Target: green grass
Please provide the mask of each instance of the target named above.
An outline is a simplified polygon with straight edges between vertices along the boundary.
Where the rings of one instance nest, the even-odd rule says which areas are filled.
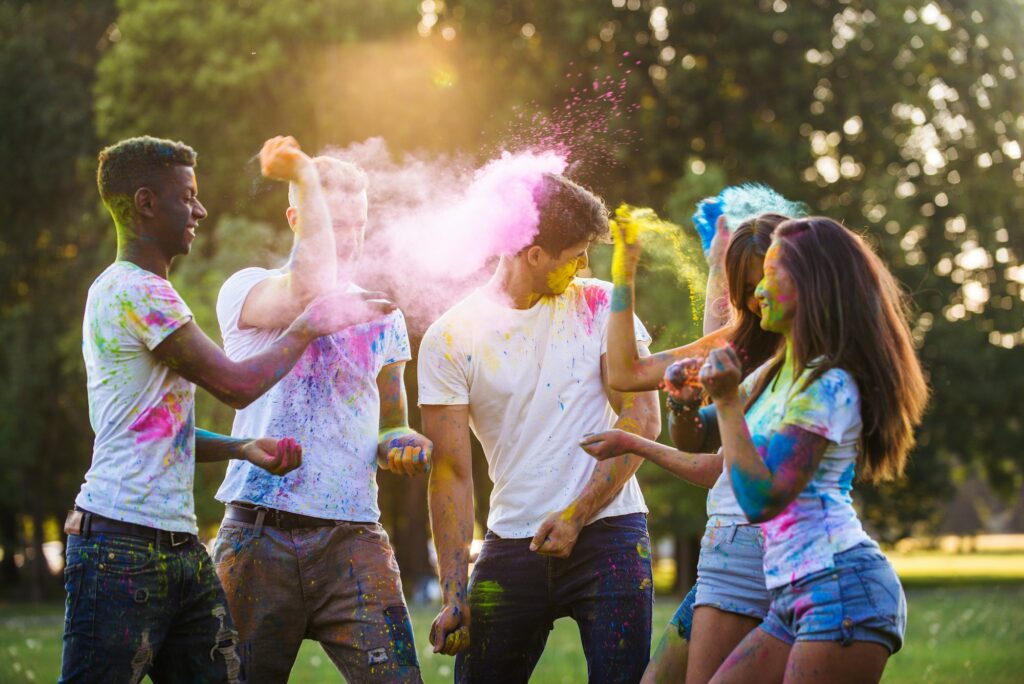
[[[910,617],[905,649],[890,660],[884,681],[889,684],[928,682],[940,684],[963,682],[993,684],[1019,682],[1024,671],[1024,584],[1020,583],[912,588],[908,589]],[[0,682],[55,681],[59,670],[62,615],[60,605],[28,606],[0,604]],[[558,620],[532,681],[547,684],[585,681],[585,665],[575,624],[569,620]],[[436,610],[432,606],[414,607],[412,616],[424,679],[428,684],[452,681],[452,658],[431,654],[425,635]],[[290,681],[302,684],[343,681],[317,643],[305,642]],[[662,595],[655,606],[654,629],[657,638],[675,607],[677,598]]]

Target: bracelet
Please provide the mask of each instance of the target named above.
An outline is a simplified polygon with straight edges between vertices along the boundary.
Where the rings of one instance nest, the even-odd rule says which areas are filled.
[[[666,394],[666,406],[668,410],[675,414],[686,413],[691,413],[696,410],[697,406],[687,403],[676,401],[670,394]]]

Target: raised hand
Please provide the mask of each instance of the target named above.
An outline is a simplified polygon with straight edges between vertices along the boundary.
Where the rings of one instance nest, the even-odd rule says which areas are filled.
[[[599,461],[610,459],[635,450],[636,435],[617,429],[612,429],[606,431],[586,436],[580,442],[581,449]]]
[[[282,476],[298,468],[302,461],[302,446],[292,438],[277,439],[265,437],[250,441],[242,447],[243,455],[247,461],[275,475]]]
[[[462,603],[445,603],[431,625],[429,636],[433,648],[433,652],[453,656],[469,647],[469,635],[470,613],[468,604]]]
[[[433,444],[428,438],[410,429],[392,431],[383,435],[378,448],[378,461],[379,465],[394,473],[412,476],[422,473],[429,472],[432,458]]]
[[[616,218],[610,221],[610,225],[614,244],[612,271],[613,284],[628,284],[634,281],[638,262],[641,253],[640,228],[629,211],[621,207],[616,213]]]
[[[716,225],[715,232],[712,238],[707,255],[707,261],[712,268],[720,268],[724,273],[725,267],[725,258],[731,237],[727,224],[726,217],[723,215],[718,218]]]
[[[285,181],[299,181],[303,171],[315,168],[310,157],[303,152],[295,138],[288,136],[276,136],[266,141],[259,154],[261,172],[263,176],[271,179]]]
[[[316,337],[331,334],[348,327],[380,318],[396,310],[396,306],[385,298],[386,294],[379,292],[367,292],[349,293],[338,289],[321,295],[313,300],[295,322]]]
[[[707,360],[700,369],[699,376],[700,381],[714,400],[729,399],[735,398],[738,393],[738,388],[742,378],[741,370],[742,366],[737,354],[731,346],[724,346],[712,351]]]

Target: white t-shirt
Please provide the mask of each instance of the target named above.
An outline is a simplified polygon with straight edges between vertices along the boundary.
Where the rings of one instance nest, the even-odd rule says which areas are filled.
[[[862,427],[859,392],[854,380],[846,370],[832,368],[802,391],[803,380],[813,371],[809,367],[794,381],[781,377],[768,385],[745,415],[752,442],[764,459],[773,435],[784,425],[793,425],[826,438],[829,442],[819,466],[809,484],[779,515],[761,525],[765,538],[765,578],[768,589],[787,585],[815,572],[833,567],[833,556],[871,538],[863,529],[852,503],[851,492]]]
[[[115,261],[94,282],[89,289],[83,324],[83,354],[86,368],[90,421],[95,434],[92,463],[75,503],[82,508],[105,517],[174,532],[197,532],[193,493],[194,471],[194,385],[157,360],[151,350],[193,317],[191,312],[169,281],[126,261]]]
[[[244,502],[313,517],[360,522],[376,522],[381,514],[377,505],[376,460],[379,430],[380,398],[376,380],[383,366],[411,359],[409,341],[403,315],[398,310],[387,316],[313,341],[292,370],[264,395],[236,414],[231,435],[238,437],[294,437],[303,447],[303,464],[282,478],[244,461],[232,460],[215,498],[223,502]],[[282,334],[283,330],[239,329],[238,322],[244,302],[255,285],[283,271],[249,267],[231,276],[223,285],[217,300],[217,313],[226,351],[231,359],[244,359],[264,350]],[[349,292],[362,291],[356,285],[350,285]]]
[[[723,462],[723,470],[709,493],[706,504],[706,510],[708,518],[707,528],[740,524],[750,524],[737,500],[732,487],[727,466]],[[759,408],[764,415],[776,415],[780,418],[784,408],[785,396],[780,396],[774,400],[764,397]],[[759,375],[766,369],[769,364],[765,364],[757,368],[746,377],[741,385],[741,393],[744,397],[749,396]]]
[[[470,425],[483,446],[493,484],[488,527],[502,538],[531,538],[549,513],[566,508],[581,493],[597,463],[577,445],[582,436],[611,428],[617,418],[607,399],[601,375],[601,355],[605,353],[612,284],[594,279],[575,279],[562,295],[543,297],[528,310],[514,310],[483,289],[476,290],[430,326],[421,344],[418,363],[420,405],[469,405]],[[631,478],[609,504],[588,520],[647,511],[636,477]],[[635,324],[638,341],[647,344],[651,339],[638,319]]]

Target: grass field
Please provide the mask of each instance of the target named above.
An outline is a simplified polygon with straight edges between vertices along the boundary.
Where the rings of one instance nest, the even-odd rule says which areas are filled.
[[[910,682],[1007,684],[1024,681],[1024,553],[986,553],[961,556],[923,552],[892,556],[908,588],[909,623],[905,649],[891,659],[883,681],[892,684]],[[58,605],[31,606],[0,604],[0,682],[55,681],[59,670],[62,607]],[[561,619],[556,625],[532,681],[544,684],[585,682],[586,671],[575,623]],[[433,606],[414,607],[412,616],[424,679],[428,683],[452,681],[452,658],[431,654],[425,635],[436,610]],[[343,681],[317,643],[305,642],[290,681],[301,684]],[[660,634],[679,598],[661,594],[656,603],[654,621],[655,635]]]

